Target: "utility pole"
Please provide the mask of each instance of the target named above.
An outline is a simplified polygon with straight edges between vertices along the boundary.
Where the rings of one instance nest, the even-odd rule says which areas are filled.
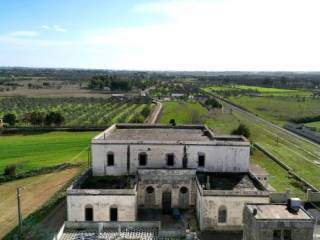
[[[18,235],[19,240],[23,239],[22,238],[22,216],[21,209],[20,196],[20,192],[21,188],[18,187],[17,190],[17,200],[18,212],[19,228],[19,234],[18,232],[19,236]]]

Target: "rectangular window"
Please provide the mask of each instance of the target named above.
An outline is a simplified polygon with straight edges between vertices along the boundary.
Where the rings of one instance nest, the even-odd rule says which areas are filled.
[[[139,165],[142,166],[146,166],[147,162],[147,155],[145,153],[141,153],[140,155],[139,153]]]
[[[107,166],[114,166],[114,154],[110,154],[110,152],[107,156]]]
[[[174,166],[174,154],[167,154],[167,166]]]
[[[198,156],[198,167],[204,167],[205,165],[205,155],[201,155],[203,154],[199,155]]]
[[[291,238],[292,234],[291,230],[284,230],[283,234],[284,232],[283,239],[286,240],[292,240],[292,236]]]
[[[273,233],[273,240],[281,240],[281,230],[274,230]]]

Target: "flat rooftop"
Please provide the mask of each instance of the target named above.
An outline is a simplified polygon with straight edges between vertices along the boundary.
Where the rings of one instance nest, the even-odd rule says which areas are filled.
[[[248,204],[247,207],[253,214],[254,209],[257,209],[257,214],[255,215],[255,219],[266,220],[272,220],[276,219],[281,220],[311,220],[312,218],[303,208],[299,208],[301,209],[296,213],[293,213],[288,210],[286,204]]]
[[[204,190],[232,190],[237,191],[237,190],[246,191],[251,191],[264,190],[262,186],[254,179],[247,173],[219,173],[221,172],[213,173],[205,173],[199,172],[198,174],[197,172],[197,177],[201,186],[203,186]],[[208,189],[207,184],[208,186],[208,180],[210,184],[210,189]]]
[[[178,125],[174,127],[170,125],[152,124],[117,124],[112,126],[102,133],[95,138],[95,140],[125,141],[173,141],[177,142],[182,141],[191,141],[202,142],[219,141],[246,142],[246,140],[240,136],[216,136],[204,125]]]
[[[202,130],[198,129],[180,129],[166,128],[160,129],[162,128],[142,129],[144,128],[136,129],[122,129],[117,128],[109,135],[108,140],[136,140],[141,141],[145,140],[174,141],[208,141],[211,139],[206,135],[204,134]]]

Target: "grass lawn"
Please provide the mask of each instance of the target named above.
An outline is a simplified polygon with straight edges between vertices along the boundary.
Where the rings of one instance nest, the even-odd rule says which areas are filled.
[[[3,173],[4,168],[8,165],[13,164],[17,164],[17,172],[19,173],[33,169],[55,165],[67,162],[87,162],[88,148],[91,138],[98,134],[98,132],[50,132],[46,133],[25,135],[16,135],[0,136],[0,173]]]
[[[290,167],[300,176],[304,178],[312,184],[318,188],[320,188],[320,174],[319,176],[320,167],[313,162],[320,159],[320,148],[314,145],[288,134],[284,131],[273,128],[262,122],[256,122],[252,120],[249,116],[243,113],[236,111],[232,111],[236,118],[243,123],[248,126],[251,132],[250,140],[254,142],[258,143],[275,156],[285,163]]]
[[[212,129],[215,134],[231,134],[232,131],[239,126],[240,122],[232,113],[225,112],[227,113],[217,112],[216,112],[210,114],[208,119],[205,122],[205,123],[208,127]]]
[[[304,192],[299,188],[294,185],[294,180],[289,176],[287,172],[263,153],[257,149],[254,148],[253,153],[251,157],[251,164],[256,164],[260,166],[266,170],[269,174],[269,184],[278,192],[284,192],[288,189],[289,189],[291,193],[300,194],[304,194]]]
[[[311,116],[320,115],[320,99],[306,98],[303,102],[301,98],[289,97],[259,97],[241,96],[237,97],[233,96],[228,99],[238,105],[239,105],[244,107],[250,111],[267,120],[279,125],[283,125],[286,120],[293,118],[298,118],[306,116]]]
[[[0,240],[18,224],[16,201],[16,187],[24,187],[21,193],[21,206],[22,210],[23,218],[25,218],[30,214],[42,206],[46,202],[60,189],[70,180],[80,172],[80,168],[71,168],[63,171],[27,178],[6,183],[0,185],[0,194],[1,198],[0,205]]]
[[[174,101],[163,102],[163,110],[159,122],[163,124],[168,124],[171,119],[175,119],[176,123],[178,124],[199,123],[203,122],[204,119],[208,113],[208,110],[199,103]]]

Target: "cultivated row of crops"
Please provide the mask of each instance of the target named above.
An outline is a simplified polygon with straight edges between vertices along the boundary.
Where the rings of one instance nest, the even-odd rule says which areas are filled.
[[[151,103],[136,103],[129,101],[123,101],[99,98],[36,98],[14,97],[12,98],[0,98],[0,118],[8,113],[12,113],[16,115],[17,121],[16,125],[21,126],[27,126],[31,124],[24,121],[24,119],[27,113],[36,112],[46,113],[51,112],[58,112],[62,114],[65,120],[63,124],[65,126],[103,126],[118,122],[135,122],[138,116],[141,122],[146,118],[145,114],[141,114],[145,108],[151,109]]]

